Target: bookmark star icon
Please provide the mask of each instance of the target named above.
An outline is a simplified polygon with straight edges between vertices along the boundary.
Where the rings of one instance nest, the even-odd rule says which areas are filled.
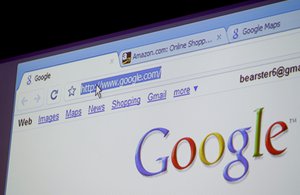
[[[76,95],[75,94],[76,88],[72,85],[70,89],[68,89],[69,95],[69,97],[72,96]]]

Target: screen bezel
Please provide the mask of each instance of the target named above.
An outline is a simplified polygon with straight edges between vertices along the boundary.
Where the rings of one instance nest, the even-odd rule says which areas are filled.
[[[8,165],[10,143],[13,113],[15,97],[17,72],[18,64],[29,61],[56,55],[73,51],[119,40],[162,30],[177,26],[191,23],[221,16],[261,6],[279,2],[278,0],[268,0],[266,1],[249,1],[207,11],[165,21],[124,31],[119,32],[74,43],[57,47],[35,52],[33,53],[15,57],[10,59],[0,61],[0,87],[1,91],[6,92],[0,98],[1,105],[0,114],[2,117],[0,125],[0,160],[0,185],[1,193],[5,194],[6,181]]]

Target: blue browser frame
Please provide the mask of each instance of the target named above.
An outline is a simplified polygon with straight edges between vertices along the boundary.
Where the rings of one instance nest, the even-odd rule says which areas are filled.
[[[16,86],[17,89],[24,73],[67,63],[81,60],[115,52],[119,53],[123,50],[155,43],[167,40],[190,35],[196,33],[203,32],[219,28],[225,28],[226,30],[232,25],[250,21],[266,17],[293,11],[300,9],[300,1],[294,0],[290,0],[252,9],[215,18],[205,20],[181,26],[142,35],[134,37],[116,41],[82,49],[57,55],[47,57],[26,62],[20,63],[18,67]]]
[[[168,40],[206,31],[222,28],[226,30],[231,26],[241,23],[276,15],[293,11],[300,9],[300,0],[289,0],[251,9],[214,18],[204,20],[180,26],[145,34],[103,44],[65,53],[54,55],[21,63],[18,66],[16,82],[16,90],[18,89],[24,73],[36,70],[50,67],[94,57],[111,53],[117,52],[118,55],[124,50],[146,45]]]

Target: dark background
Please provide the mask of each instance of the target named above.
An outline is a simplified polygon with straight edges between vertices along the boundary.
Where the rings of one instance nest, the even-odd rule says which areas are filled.
[[[256,0],[176,0],[170,1],[160,0],[120,1],[106,0],[104,5],[100,3],[105,1],[102,0],[96,3],[88,3],[84,5],[73,2],[68,6],[63,6],[59,3],[43,1],[38,5],[29,6],[28,4],[23,5],[19,3],[14,3],[17,5],[2,6],[0,12],[0,60],[45,49],[63,45],[95,37],[129,29],[171,19],[188,15],[195,13],[218,8],[239,3],[252,2]]]
[[[234,7],[240,3],[245,4],[263,0],[177,0],[170,1],[158,0],[122,1],[122,2],[107,0],[105,4],[101,3],[104,0],[94,3],[85,2],[84,6],[73,1],[67,6],[62,6],[62,3],[42,1],[33,5],[29,5],[27,1],[23,4],[14,1],[12,5],[4,5],[0,3],[0,108],[0,195],[4,193],[11,125],[13,105],[14,90],[16,71],[16,63],[9,63],[9,60],[35,52],[92,38],[113,33],[172,19],[186,16],[201,12],[212,12],[213,9],[222,10],[226,7]]]

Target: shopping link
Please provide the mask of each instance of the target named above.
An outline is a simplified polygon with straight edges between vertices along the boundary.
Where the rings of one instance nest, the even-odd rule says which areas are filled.
[[[81,95],[87,94],[95,92],[96,88],[96,86],[100,86],[101,90],[106,90],[130,85],[149,81],[156,80],[161,78],[161,66],[157,67],[155,67],[138,71],[128,73],[120,75],[105,78],[91,81],[87,82],[81,83]]]

